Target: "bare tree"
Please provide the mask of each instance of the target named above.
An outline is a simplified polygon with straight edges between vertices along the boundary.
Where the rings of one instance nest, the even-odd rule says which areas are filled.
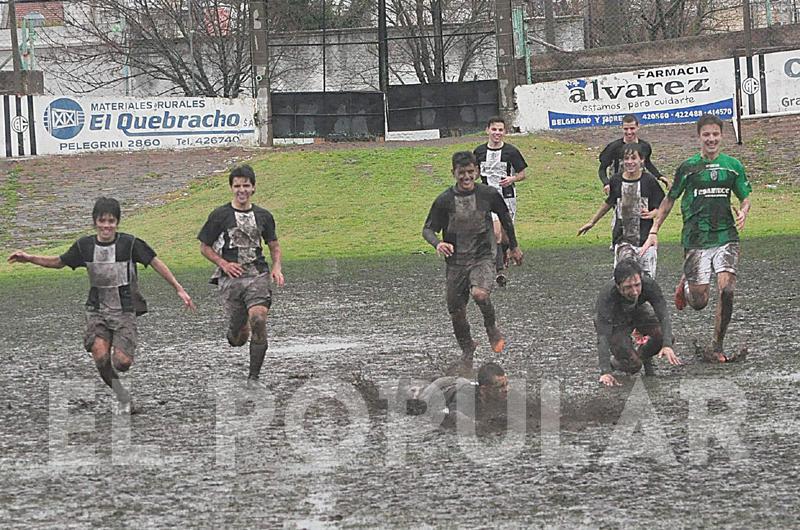
[[[441,48],[436,47],[434,30],[435,0],[388,0],[387,5],[387,15],[389,28],[394,27],[405,38],[392,40],[390,66],[396,78],[402,81],[402,72],[398,71],[398,64],[410,65],[417,79],[422,83],[442,82],[447,79],[440,65],[458,60],[457,76],[450,76],[450,80],[463,81],[472,66],[480,60],[479,53],[492,39],[493,2],[486,0],[440,0],[443,22],[447,29],[444,33]],[[449,59],[444,61],[442,55]]]

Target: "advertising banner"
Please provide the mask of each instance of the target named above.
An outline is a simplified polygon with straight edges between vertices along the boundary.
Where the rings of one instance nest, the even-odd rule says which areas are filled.
[[[625,114],[636,114],[641,124],[692,122],[705,113],[717,114],[721,119],[732,119],[733,113],[735,84],[733,61],[728,59],[683,65],[663,67],[571,80],[542,83],[517,87],[518,124],[522,132],[539,130],[614,125],[620,123]]]
[[[93,151],[118,151],[163,148],[167,149],[235,145],[257,145],[258,134],[254,121],[255,101],[250,99],[196,98],[166,98],[148,99],[126,98],[75,98],[60,96],[41,96],[7,97],[2,102],[4,117],[2,128],[6,156],[17,156],[34,154],[71,154]]]
[[[736,66],[737,80],[740,84],[743,99],[742,106],[742,116],[754,116],[768,114],[787,114],[800,113],[800,50],[791,51],[757,55],[749,58],[743,57],[738,59]]]

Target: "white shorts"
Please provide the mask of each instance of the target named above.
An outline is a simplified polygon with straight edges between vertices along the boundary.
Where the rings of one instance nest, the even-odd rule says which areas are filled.
[[[688,284],[705,285],[710,283],[712,273],[726,272],[736,274],[740,250],[738,240],[721,246],[704,249],[686,249],[683,270]]]
[[[641,247],[632,245],[628,243],[621,243],[614,246],[614,268],[621,261],[627,259],[635,259],[645,273],[647,273],[651,278],[655,279],[656,275],[657,261],[657,249],[654,245],[648,249],[646,253],[642,256],[640,254]]]
[[[515,196],[510,198],[503,198],[508,208],[512,221],[515,221],[515,218],[517,206],[516,202],[517,200]],[[492,221],[499,221],[499,216],[492,211]]]

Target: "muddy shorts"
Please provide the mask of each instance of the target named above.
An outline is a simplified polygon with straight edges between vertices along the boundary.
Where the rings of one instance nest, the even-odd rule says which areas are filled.
[[[494,259],[487,259],[468,265],[447,265],[446,276],[446,296],[448,311],[452,313],[465,306],[469,299],[471,287],[476,287],[491,293],[495,284],[496,272]]]
[[[236,334],[248,320],[248,308],[260,305],[270,309],[272,300],[271,285],[271,276],[269,270],[256,276],[247,276],[236,278],[224,276],[219,279],[218,285],[220,298],[225,314],[229,321],[229,329]]]
[[[517,201],[516,197],[512,197],[506,198],[504,196],[504,200],[508,208],[512,221],[515,221],[516,212],[517,208]],[[492,211],[492,221],[499,221],[499,216]]]
[[[736,275],[740,251],[739,242],[730,242],[721,246],[704,249],[686,249],[683,270],[688,284],[705,285],[710,283],[712,273],[728,272]]]
[[[136,348],[137,334],[137,325],[135,313],[118,311],[110,312],[104,312],[86,311],[86,324],[83,342],[87,353],[91,351],[96,338],[100,338],[106,341],[115,349],[120,350],[132,359]]]
[[[643,257],[639,254],[642,247],[632,245],[628,243],[621,243],[614,246],[614,268],[621,261],[628,259],[633,259],[639,264],[643,271],[648,274],[651,278],[655,279],[656,275],[657,261],[657,248],[654,246],[649,248]]]

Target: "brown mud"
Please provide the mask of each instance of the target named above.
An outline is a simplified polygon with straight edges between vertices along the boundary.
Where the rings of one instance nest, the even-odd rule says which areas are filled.
[[[610,277],[612,254],[604,249],[528,252],[525,266],[512,269],[508,288],[493,293],[499,321],[509,341],[505,352],[491,355],[474,303],[468,312],[479,346],[474,363],[496,360],[506,368],[513,392],[524,392],[530,405],[521,440],[494,428],[476,438],[426,424],[420,417],[390,412],[374,389],[394,389],[402,378],[431,380],[459,355],[444,303],[442,262],[428,255],[379,260],[328,260],[285,271],[290,282],[276,293],[269,321],[270,347],[262,376],[272,400],[256,397],[257,405],[230,402],[241,393],[247,371],[247,349],[227,346],[219,304],[207,281],[209,269],[181,279],[198,304],[197,314],[183,312],[175,295],[149,270],[140,281],[152,311],[139,320],[140,342],[135,365],[124,377],[140,410],[127,421],[111,415],[111,395],[100,383],[89,355],[81,349],[85,271],[67,272],[32,286],[10,285],[2,300],[14,316],[0,320],[0,523],[4,527],[291,527],[606,527],[790,527],[797,523],[800,455],[800,340],[797,335],[800,318],[800,238],[745,241],[728,344],[750,349],[745,362],[709,365],[695,354],[694,344],[711,341],[713,311],[673,311],[676,351],[688,364],[679,368],[658,360],[655,377],[621,376],[622,388],[600,388],[591,313],[598,287]],[[666,245],[659,250],[659,280],[669,293],[680,272],[680,249]],[[553,398],[545,416],[562,424],[560,436],[542,435],[540,401]],[[64,433],[65,418],[74,424]]]

